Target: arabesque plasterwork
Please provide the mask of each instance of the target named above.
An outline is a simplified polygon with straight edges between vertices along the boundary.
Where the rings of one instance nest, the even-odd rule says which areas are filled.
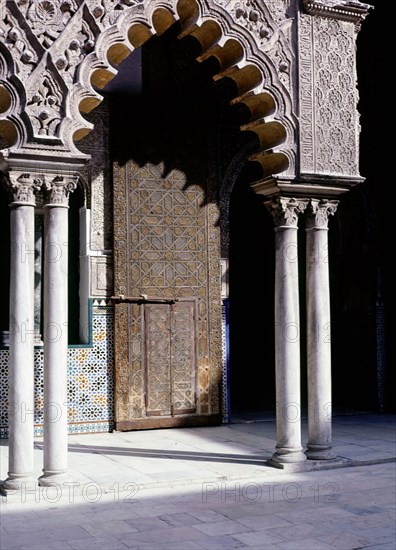
[[[355,85],[356,75],[355,54],[354,50],[355,36],[354,26],[347,22],[320,17],[313,18],[308,15],[301,15],[299,43],[300,51],[300,114],[301,158],[301,172],[315,174],[350,175],[355,176],[359,175],[358,166],[358,139],[360,128],[357,109],[358,93]]]
[[[6,56],[6,63],[0,63],[4,73],[0,77],[0,83],[10,94],[13,99],[10,109],[0,117],[16,122],[19,149],[32,142],[58,147],[59,152],[79,154],[78,144],[74,142],[75,133],[92,129],[92,124],[79,112],[80,103],[86,100],[101,101],[101,96],[91,85],[91,74],[97,69],[104,69],[114,74],[116,70],[107,59],[107,50],[115,44],[125,45],[129,50],[133,49],[127,37],[128,30],[134,22],[144,23],[155,34],[152,23],[152,14],[158,6],[165,7],[177,17],[177,2],[167,2],[124,0],[15,0],[6,2],[0,23],[0,36],[4,46],[0,53]],[[246,50],[246,59],[242,60],[240,65],[256,59],[256,63],[263,66],[265,77],[264,87],[272,90],[279,99],[279,117],[291,117],[290,99],[291,95],[293,58],[289,32],[293,20],[286,17],[282,21],[279,16],[281,0],[270,2],[270,8],[278,15],[274,18],[264,2],[256,0],[223,2],[211,0],[201,2],[199,24],[208,19],[215,19],[221,26],[225,38],[239,36]]]

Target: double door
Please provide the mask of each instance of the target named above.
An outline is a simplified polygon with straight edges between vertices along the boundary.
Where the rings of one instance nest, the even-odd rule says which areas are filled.
[[[155,417],[194,414],[196,410],[196,377],[195,310],[195,301],[181,301],[176,303],[162,304],[153,303],[144,305],[144,334],[145,410],[147,416]]]

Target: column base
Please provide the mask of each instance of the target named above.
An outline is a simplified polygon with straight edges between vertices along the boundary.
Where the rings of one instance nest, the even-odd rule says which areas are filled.
[[[27,474],[16,474],[8,473],[8,477],[0,484],[1,493],[5,495],[14,494],[18,492],[27,491],[31,491],[37,487],[37,482],[34,476],[33,472]]]
[[[333,450],[331,445],[325,444],[308,444],[307,449],[305,453],[309,460],[333,460],[337,458],[337,453]]]
[[[57,471],[43,470],[43,475],[39,477],[38,481],[39,487],[56,487],[66,482],[70,481],[70,477],[67,472],[63,470],[61,471]]]
[[[276,451],[271,458],[271,462],[282,463],[291,463],[304,462],[307,458],[302,448],[298,448],[276,447]]]

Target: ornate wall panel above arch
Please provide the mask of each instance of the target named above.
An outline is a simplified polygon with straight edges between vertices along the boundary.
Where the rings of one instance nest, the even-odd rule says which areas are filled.
[[[257,123],[265,122],[257,133],[262,154],[254,159],[261,168],[264,176],[288,170],[293,172],[295,151],[295,133],[296,123],[292,106],[292,68],[293,56],[289,33],[292,21],[274,0],[268,10],[264,2],[256,0],[243,2],[212,0],[172,0],[168,1],[102,0],[7,0],[0,24],[0,47],[1,67],[0,84],[5,90],[11,81],[18,91],[16,100],[6,112],[0,113],[2,128],[9,146],[19,151],[25,148],[52,150],[58,155],[82,157],[77,142],[93,128],[83,115],[96,107],[103,99],[100,92],[117,73],[117,66],[130,53],[155,35],[161,35],[174,25],[179,29],[180,44],[186,38],[196,42],[196,57],[200,62],[210,57],[217,63],[217,70],[212,79],[225,81],[235,89],[230,101],[243,103],[246,97],[267,92],[274,100],[275,108],[271,114],[283,127],[281,140],[278,132],[273,140],[274,126],[268,126],[262,110],[258,119],[248,105],[249,116],[243,123],[243,129],[254,130]],[[282,144],[282,150],[274,156],[272,151]],[[262,134],[268,134],[267,139],[262,139]],[[245,126],[253,123],[252,129]]]

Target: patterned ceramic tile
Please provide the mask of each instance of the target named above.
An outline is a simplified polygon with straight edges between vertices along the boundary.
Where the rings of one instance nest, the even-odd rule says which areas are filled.
[[[68,398],[69,420],[69,433],[111,432],[113,424],[114,385],[113,372],[114,339],[113,334],[113,307],[95,301],[92,308],[92,346],[86,346],[70,347],[68,351]],[[43,395],[43,349],[36,349],[34,354],[35,368],[35,435],[42,435],[42,428],[44,404]],[[8,399],[7,391],[8,359],[8,350],[2,349],[0,353],[0,438],[6,438],[8,434],[8,415],[7,411]]]

